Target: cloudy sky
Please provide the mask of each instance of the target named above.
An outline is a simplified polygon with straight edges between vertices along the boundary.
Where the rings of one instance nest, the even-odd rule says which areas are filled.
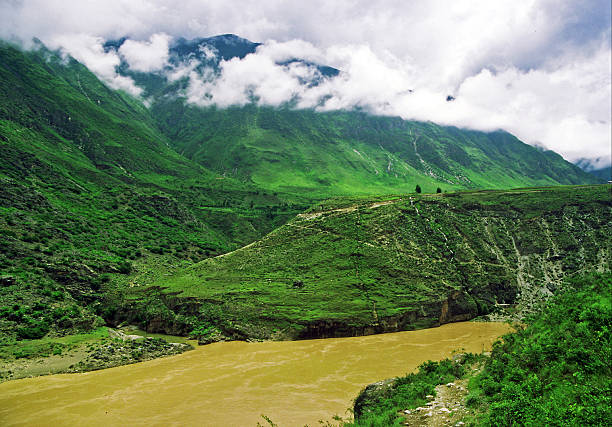
[[[190,102],[203,105],[213,103],[222,106],[247,102],[249,94],[256,93],[260,103],[274,106],[295,98],[300,106],[327,109],[361,107],[375,113],[485,130],[506,129],[528,143],[553,149],[571,161],[588,158],[594,167],[608,166],[611,161],[611,15],[610,0],[423,0],[335,1],[312,0],[308,2],[269,0],[246,1],[144,0],[0,0],[0,37],[27,42],[36,36],[51,47],[62,49],[84,63],[110,85],[140,96],[140,90],[131,80],[115,74],[115,66],[124,58],[133,70],[170,73],[171,77],[189,76],[190,82],[186,95]],[[167,70],[168,46],[179,37],[204,37],[231,32],[247,39],[264,43],[254,55],[221,63],[222,75],[214,80],[193,70],[193,64]],[[313,88],[302,83],[317,70],[304,66],[281,67],[277,61],[296,56],[338,68],[342,74]],[[124,36],[133,39],[117,52],[104,52],[102,42]],[[447,103],[448,94],[456,99]]]

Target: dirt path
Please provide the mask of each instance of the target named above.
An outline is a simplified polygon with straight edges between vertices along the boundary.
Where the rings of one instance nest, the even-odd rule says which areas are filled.
[[[375,203],[369,206],[370,209],[378,208],[378,207],[392,204],[396,203],[396,202],[401,200],[402,199],[398,199],[396,200],[390,200],[382,202]]]
[[[354,205],[356,206],[351,206],[349,207],[323,211],[311,213],[306,213],[298,214],[297,217],[309,220],[317,218],[325,214],[334,212],[341,213],[346,213],[351,212],[356,210],[358,206]]]
[[[347,213],[352,212],[358,209],[361,205],[354,205],[347,207],[315,212],[298,214],[297,217],[303,219],[309,220],[317,218],[325,214],[332,213]],[[390,200],[379,202],[374,203],[368,206],[369,209],[374,209],[386,205],[395,204],[403,199],[394,199]]]
[[[433,426],[431,427],[461,426],[465,424],[461,421],[469,412],[463,403],[467,394],[467,379],[462,379],[443,385],[436,386],[436,397],[431,396],[431,400],[424,406],[411,410],[405,410],[402,414],[404,417],[403,425],[412,426]]]
[[[244,246],[229,252],[216,256],[212,258],[207,258],[210,259],[219,259],[225,257],[234,253],[248,248],[259,242],[260,242],[260,240],[256,240],[256,241],[250,243]]]

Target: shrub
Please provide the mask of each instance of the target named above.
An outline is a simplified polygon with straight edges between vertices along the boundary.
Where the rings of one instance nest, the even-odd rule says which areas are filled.
[[[16,332],[19,339],[38,339],[43,337],[48,333],[50,328],[47,322],[43,320],[38,321],[29,319],[26,325],[21,327],[17,328]]]
[[[122,274],[128,274],[132,272],[132,264],[128,261],[124,260],[119,263],[117,269],[118,267],[118,271]]]
[[[612,293],[612,274],[588,275],[573,281],[571,291],[553,298],[541,314],[525,329],[509,335],[495,345],[491,357],[477,382],[490,406],[490,411],[481,422],[485,425],[606,425],[612,417],[612,369],[610,363],[610,350],[612,346],[612,311],[610,300]]]

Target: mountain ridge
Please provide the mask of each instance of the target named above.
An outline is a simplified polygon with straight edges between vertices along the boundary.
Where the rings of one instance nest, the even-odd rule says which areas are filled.
[[[447,190],[463,188],[503,188],[536,185],[596,183],[594,179],[555,154],[529,146],[504,131],[486,132],[405,120],[398,117],[375,116],[358,110],[316,112],[310,109],[295,109],[291,103],[277,107],[258,104],[257,98],[247,105],[224,108],[195,106],[188,102],[186,92],[192,83],[188,76],[170,82],[163,71],[151,73],[133,73],[125,62],[119,69],[122,75],[133,78],[149,95],[151,114],[164,134],[179,153],[216,172],[253,182],[272,191],[316,191],[323,186],[322,195],[395,193],[412,190],[417,182],[432,192],[439,186]],[[197,60],[196,72],[208,76],[206,69],[213,69],[213,82],[219,72],[220,59],[240,60],[255,52],[260,45],[234,35],[175,41],[169,52],[171,67]],[[339,70],[325,71],[325,65],[314,64],[322,79],[333,78]],[[370,188],[360,188],[360,183],[377,182]],[[211,47],[215,50],[213,59],[206,50]],[[281,189],[279,182],[287,183]]]

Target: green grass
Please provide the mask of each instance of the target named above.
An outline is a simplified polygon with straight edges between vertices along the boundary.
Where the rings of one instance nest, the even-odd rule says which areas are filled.
[[[262,236],[308,206],[310,198],[262,191],[251,184],[220,176],[201,167],[175,152],[140,101],[106,87],[82,65],[73,60],[64,60],[43,48],[37,51],[23,52],[3,43],[0,47],[0,209],[0,278],[6,278],[0,285],[0,332],[14,340],[86,331],[106,321],[113,322],[107,316],[122,298],[123,288],[112,286],[151,258],[164,257],[163,265],[196,261],[237,248]]]
[[[265,338],[273,326],[280,327],[289,337],[309,336],[309,326],[328,321],[337,322],[338,334],[359,334],[369,327],[380,332],[396,321],[398,330],[439,322],[442,304],[450,298],[448,321],[455,316],[472,317],[489,313],[497,303],[521,303],[526,311],[544,295],[559,289],[563,277],[587,269],[610,269],[610,218],[612,206],[609,186],[578,187],[535,188],[507,191],[484,191],[369,199],[365,198],[335,199],[317,205],[252,245],[223,256],[206,260],[149,283],[186,298],[193,297],[203,301],[203,307],[222,307],[222,323],[215,326],[253,337]],[[252,325],[259,325],[256,331],[251,330]]]
[[[426,395],[436,395],[435,387],[441,384],[449,383],[466,375],[466,368],[484,356],[467,354],[460,363],[446,359],[439,362],[428,361],[419,366],[417,372],[385,382],[387,386],[374,384],[367,387],[356,397],[354,404],[354,422],[342,423],[342,426],[367,427],[383,427],[399,425],[403,418],[398,415],[401,411],[418,407],[423,405],[427,402]]]
[[[185,105],[180,97],[174,100],[161,99],[152,106],[152,113],[179,152],[212,170],[245,180],[251,180],[259,186],[272,191],[308,192],[324,198],[332,195],[389,194],[413,191],[417,183],[427,192],[434,192],[438,186],[447,191],[465,188],[507,188],[543,185],[593,183],[597,180],[550,152],[540,152],[504,132],[485,133],[441,127],[431,123],[406,122],[395,118],[376,117],[356,112],[317,113],[306,110],[259,108],[252,106],[224,109],[203,109]]]
[[[4,346],[0,346],[0,358],[4,359],[37,358],[52,355],[59,355],[76,347],[88,342],[95,342],[108,337],[108,332],[106,327],[100,327],[86,333],[75,334],[62,337],[45,337],[40,339],[16,341]]]
[[[433,220],[422,218],[405,197],[418,183],[425,192],[485,186],[517,186],[580,182],[586,176],[553,154],[538,152],[505,133],[486,134],[349,112],[328,113],[261,108],[197,109],[169,96],[147,108],[139,100],[107,87],[81,64],[42,47],[25,53],[3,42],[0,46],[0,332],[12,340],[86,332],[102,324],[129,321],[182,333],[215,327],[234,337],[269,337],[273,330],[279,336],[296,337],[320,320],[340,320],[347,335],[371,326],[375,316],[414,316],[401,327],[434,325],[438,307],[452,292],[459,291],[458,310],[483,314],[494,302],[512,299],[517,285],[509,272],[515,267],[506,228],[511,227],[522,252],[542,255],[544,226],[558,239],[564,255],[560,263],[569,271],[596,263],[602,235],[608,230],[596,215],[607,212],[598,190],[495,193],[485,193],[418,197],[417,208]],[[501,221],[490,226],[510,261],[499,262],[480,237],[482,216],[471,205]],[[299,212],[337,209],[358,204],[356,211],[326,214],[311,221],[296,216]],[[252,247],[201,264],[196,263],[256,241]],[[576,223],[566,228],[552,217],[561,212]],[[184,301],[188,296],[202,299],[201,310]],[[396,203],[371,210],[370,204],[393,199]],[[578,232],[588,237],[577,243]],[[534,268],[536,280],[545,280]],[[584,203],[587,215],[578,211]]]

